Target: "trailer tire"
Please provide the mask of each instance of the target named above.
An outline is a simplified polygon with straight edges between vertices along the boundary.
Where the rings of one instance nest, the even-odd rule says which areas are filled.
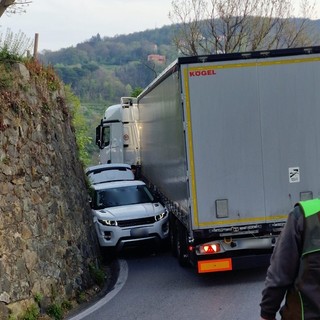
[[[175,218],[172,216],[170,216],[169,225],[169,232],[171,251],[173,256],[176,257],[177,257],[177,239],[177,234],[178,230],[177,229],[176,218]]]
[[[186,229],[179,223],[177,226],[176,246],[177,256],[179,264],[183,267],[187,267],[189,264],[188,246],[187,235]]]

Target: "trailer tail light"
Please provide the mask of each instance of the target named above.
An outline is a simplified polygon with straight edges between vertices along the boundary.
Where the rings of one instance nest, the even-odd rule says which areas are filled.
[[[202,254],[212,254],[217,253],[221,251],[221,248],[219,243],[213,243],[209,244],[201,245],[199,249],[201,255]]]

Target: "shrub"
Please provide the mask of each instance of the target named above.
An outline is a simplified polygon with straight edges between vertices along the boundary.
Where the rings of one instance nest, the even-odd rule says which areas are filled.
[[[58,304],[54,303],[55,304],[50,305],[47,310],[47,314],[52,317],[56,320],[62,320],[63,318],[63,311],[62,307]]]
[[[33,44],[33,40],[32,42],[21,30],[18,34],[14,34],[10,29],[7,28],[6,35],[0,34],[0,60],[5,61],[22,61],[27,52],[29,51]]]
[[[38,306],[36,304],[32,304],[26,311],[23,317],[22,316],[22,320],[37,320],[40,314],[40,310]]]
[[[105,275],[104,271],[100,269],[92,264],[89,265],[89,270],[91,275],[95,282],[100,288],[104,285],[105,281]]]

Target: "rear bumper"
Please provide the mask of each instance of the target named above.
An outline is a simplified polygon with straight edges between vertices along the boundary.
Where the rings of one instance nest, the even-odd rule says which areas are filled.
[[[258,254],[239,256],[233,257],[222,257],[211,259],[204,259],[197,261],[197,267],[198,273],[218,272],[235,270],[246,269],[261,267],[266,267],[270,264],[270,259],[272,252],[268,253]]]
[[[190,253],[190,259],[195,266],[197,266],[199,273],[225,271],[253,268],[265,266],[268,266],[270,262],[270,258],[277,239],[278,235],[274,234],[262,235],[257,234],[255,235],[245,235],[242,237],[227,237],[209,241],[204,243],[199,243],[193,247],[193,249]],[[204,251],[205,246],[211,248],[216,245],[218,249],[215,253],[212,251]]]

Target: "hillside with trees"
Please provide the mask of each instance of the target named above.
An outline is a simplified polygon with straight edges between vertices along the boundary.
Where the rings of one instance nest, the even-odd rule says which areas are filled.
[[[70,84],[72,89],[82,102],[109,103],[118,102],[120,96],[131,94],[132,90],[138,87],[143,88],[155,78],[157,74],[161,71],[173,60],[177,57],[177,51],[172,44],[172,27],[162,27],[164,28],[130,34],[116,36],[112,38],[108,37],[103,38],[98,34],[90,39],[73,47],[62,49],[56,52],[46,51],[40,55],[40,59],[46,64],[51,64],[66,84]],[[161,55],[166,57],[165,63],[158,63],[154,61],[148,61],[148,56],[152,54]]]

